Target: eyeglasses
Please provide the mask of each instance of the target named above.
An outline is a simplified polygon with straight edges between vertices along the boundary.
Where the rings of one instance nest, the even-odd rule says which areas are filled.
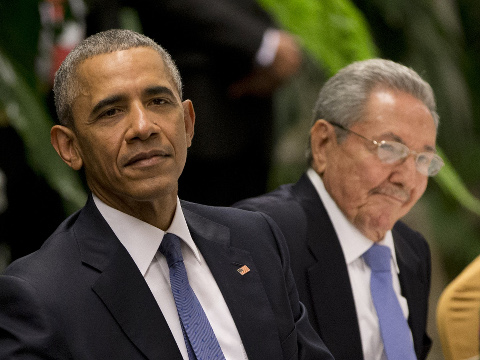
[[[436,154],[431,152],[421,152],[419,153],[409,149],[407,146],[401,143],[393,141],[378,141],[369,139],[339,124],[330,121],[330,124],[360,137],[374,144],[377,148],[377,156],[383,163],[392,164],[406,158],[411,154],[415,157],[416,169],[422,174],[428,176],[435,176],[441,169],[444,165],[442,158]]]

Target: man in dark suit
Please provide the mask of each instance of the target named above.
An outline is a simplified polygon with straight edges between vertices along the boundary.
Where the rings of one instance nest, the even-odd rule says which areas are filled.
[[[435,154],[435,148],[438,119],[433,91],[413,70],[387,60],[374,59],[350,64],[329,80],[321,90],[316,105],[310,135],[309,169],[296,184],[285,185],[268,194],[236,203],[237,207],[264,212],[273,218],[285,235],[291,256],[292,268],[301,299],[307,307],[311,322],[337,360],[408,358],[398,354],[386,355],[384,330],[393,330],[392,322],[381,325],[370,287],[374,275],[364,256],[368,249],[388,248],[391,254],[388,258],[392,274],[393,298],[403,323],[411,351],[411,358],[425,359],[432,343],[426,333],[427,308],[430,284],[430,251],[425,239],[398,220],[409,211],[426,190],[428,177],[436,174],[443,165],[442,159]]]
[[[87,22],[87,31],[106,30],[110,25],[113,11],[123,5],[130,6],[137,11],[143,33],[164,46],[172,56],[182,75],[184,96],[194,102],[197,121],[195,132],[195,141],[189,150],[189,161],[179,181],[179,194],[182,199],[212,205],[230,205],[244,198],[266,193],[273,148],[273,95],[275,90],[299,69],[301,61],[300,47],[292,35],[282,30],[256,0],[96,0],[90,2],[90,12]]]
[[[83,169],[92,192],[85,207],[64,221],[40,250],[13,263],[0,278],[0,359],[206,359],[212,350],[218,355],[214,359],[334,359],[310,325],[304,307],[299,301],[290,267],[287,247],[277,226],[266,216],[236,209],[217,208],[180,201],[177,195],[177,182],[186,161],[187,149],[192,141],[195,117],[191,100],[182,100],[180,76],[169,55],[151,39],[128,30],[112,30],[89,37],[71,52],[57,72],[54,88],[58,115],[62,125],[55,125],[51,131],[52,144],[65,162],[75,170]]]

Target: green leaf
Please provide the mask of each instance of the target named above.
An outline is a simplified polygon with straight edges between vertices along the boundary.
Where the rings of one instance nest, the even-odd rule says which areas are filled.
[[[260,4],[288,31],[298,36],[304,48],[332,75],[342,68],[354,61],[377,57],[377,52],[367,24],[363,16],[353,4],[348,0],[259,0]]]
[[[437,148],[437,152],[443,159],[446,165],[442,169],[434,178],[444,193],[451,195],[455,199],[463,206],[474,213],[480,216],[480,200],[475,197],[468,189],[450,162],[442,152],[441,149]]]
[[[77,173],[64,164],[53,148],[50,142],[50,132],[53,122],[43,104],[12,65],[0,49],[0,104],[3,108],[11,125],[23,139],[29,164],[33,170],[42,175],[47,181],[63,198],[66,211],[70,213],[84,205],[86,198],[86,194]]]

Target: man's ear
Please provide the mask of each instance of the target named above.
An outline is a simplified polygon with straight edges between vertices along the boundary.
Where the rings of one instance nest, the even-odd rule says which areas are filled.
[[[192,102],[190,100],[186,100],[182,103],[184,110],[184,117],[185,129],[186,133],[187,147],[191,146],[194,133],[195,115],[195,114]]]
[[[83,165],[83,161],[80,154],[79,150],[77,146],[77,141],[75,133],[70,129],[64,126],[60,125],[54,125],[51,130],[51,142],[53,146],[64,162],[74,170],[80,170]]]
[[[323,174],[326,168],[328,160],[328,153],[332,144],[336,144],[336,137],[335,132],[332,126],[326,121],[322,119],[318,119],[311,128],[310,132],[310,136],[312,157],[312,166],[317,173]]]

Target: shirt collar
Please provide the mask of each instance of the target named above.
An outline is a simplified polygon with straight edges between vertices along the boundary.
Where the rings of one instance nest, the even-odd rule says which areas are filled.
[[[98,209],[109,225],[117,237],[129,253],[132,258],[144,276],[153,259],[159,247],[165,233],[164,231],[147,223],[129,215],[111,207],[106,204],[93,194],[93,199]],[[192,238],[187,225],[178,197],[177,198],[177,204],[174,216],[171,224],[167,231],[180,237],[193,253],[197,261],[201,262],[199,251]]]
[[[349,221],[330,195],[327,191],[321,178],[315,170],[310,167],[307,171],[307,175],[315,188],[325,207],[341,245],[347,265],[358,259],[375,243],[366,237]],[[396,271],[399,273],[399,269],[397,263],[392,233],[390,229],[381,241],[378,242],[379,245],[384,245],[390,248]]]

